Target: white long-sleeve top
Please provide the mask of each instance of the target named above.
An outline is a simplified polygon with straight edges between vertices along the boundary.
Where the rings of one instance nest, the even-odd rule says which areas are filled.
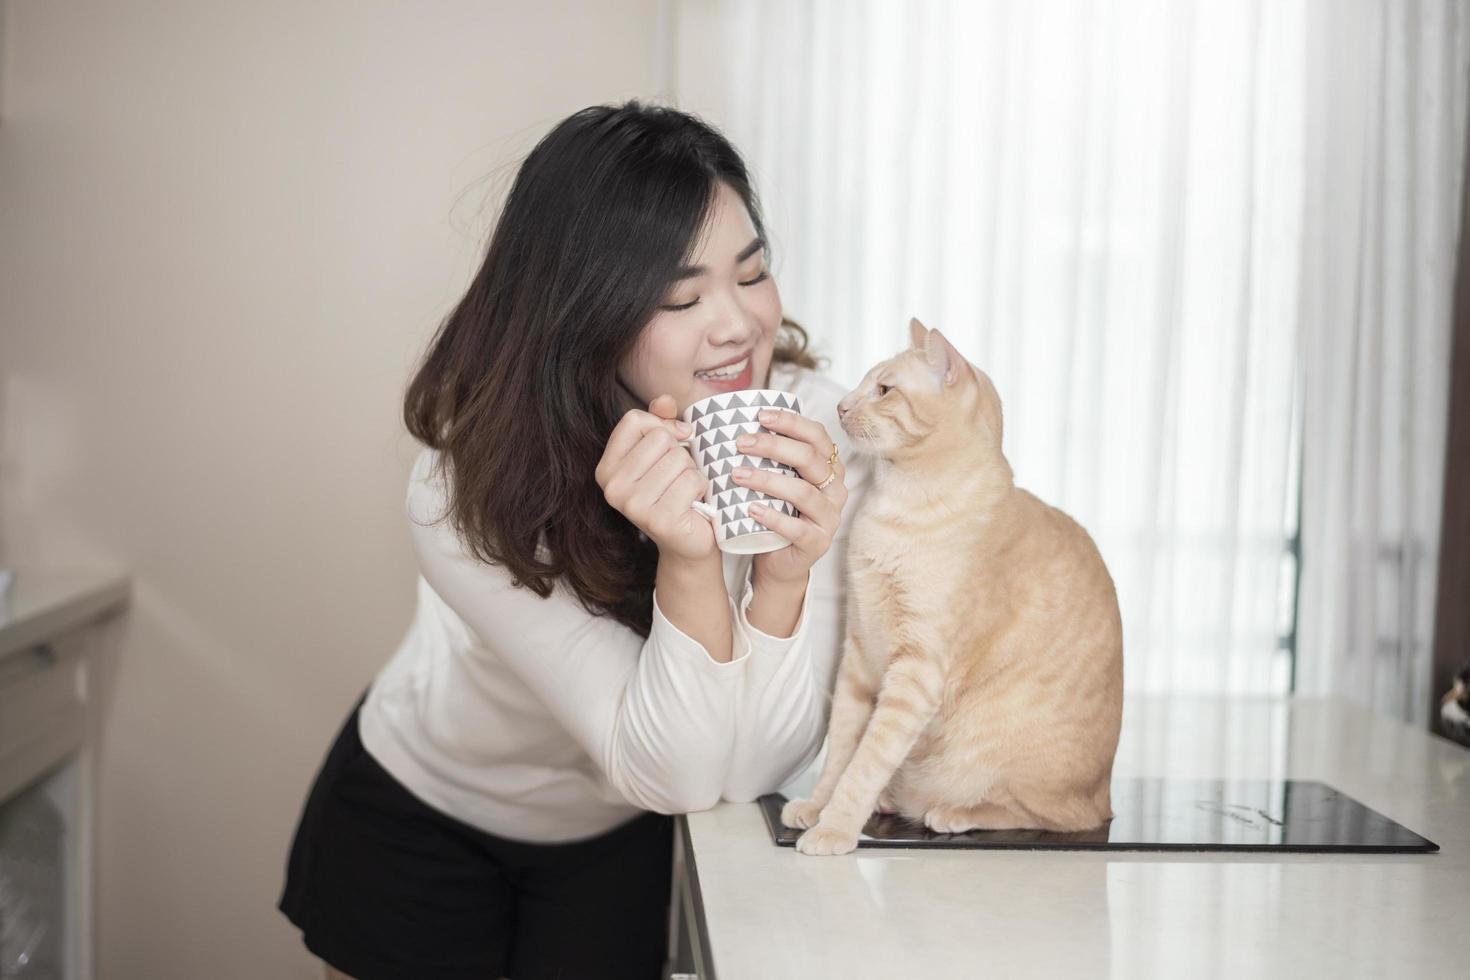
[[[473,560],[447,521],[444,479],[432,475],[435,450],[423,449],[412,468],[405,508],[420,569],[416,615],[395,653],[375,677],[359,718],[363,746],[391,774],[427,804],[491,834],[532,842],[564,842],[596,836],[647,810],[674,814],[705,809],[722,799],[745,802],[778,788],[812,762],[824,741],[844,622],[847,529],[871,480],[871,461],[854,455],[835,413],[846,388],[828,377],[794,365],[772,364],[769,387],[799,394],[804,415],[819,420],[842,451],[849,494],[842,525],[827,553],[813,566],[794,635],[776,638],[751,627],[745,613],[754,593],[749,578],[752,556],[722,556],[732,616],[733,659],[723,664],[664,616],[655,590],[651,630],[646,639],[610,617],[591,615],[560,580],[547,599],[512,584],[506,569]]]

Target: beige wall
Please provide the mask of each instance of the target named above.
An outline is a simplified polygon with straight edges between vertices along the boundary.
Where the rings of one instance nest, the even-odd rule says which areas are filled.
[[[135,574],[135,601],[100,693],[105,707],[99,808],[99,960],[105,980],[317,977],[315,965],[276,908],[290,831],[330,736],[408,624],[415,575],[401,505],[414,443],[399,424],[401,388],[424,342],[469,280],[497,201],[523,152],[559,118],[585,105],[656,93],[662,56],[657,0],[394,3],[6,1],[3,6],[0,156],[0,566],[118,562]]]

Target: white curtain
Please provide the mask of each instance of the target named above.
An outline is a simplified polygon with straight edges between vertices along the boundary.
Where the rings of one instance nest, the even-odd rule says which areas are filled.
[[[1459,233],[1470,54],[1470,7],[1461,0],[1425,0],[1419,3],[1313,0],[1307,64],[1309,102],[1323,106],[1312,124],[1305,169],[1314,176],[1304,192],[1301,351],[1304,370],[1303,569],[1298,686],[1304,693],[1344,695],[1423,728],[1435,696],[1430,687],[1446,427],[1452,288]]]
[[[1366,38],[1384,16],[1382,4],[1311,0],[1148,0],[860,2],[856,0],[685,0],[671,4],[666,86],[677,103],[718,123],[748,158],[766,206],[786,311],[807,327],[846,384],[904,346],[910,314],[941,330],[993,378],[1005,405],[1007,453],[1020,485],[1069,512],[1091,532],[1116,579],[1125,628],[1126,683],[1131,691],[1282,693],[1293,683],[1289,642],[1298,569],[1287,545],[1295,533],[1300,421],[1346,426],[1321,414],[1319,373],[1298,374],[1299,325],[1324,310],[1322,341],[1378,356],[1354,331],[1394,334],[1404,357],[1442,356],[1448,271],[1396,254],[1394,270],[1415,280],[1392,314],[1356,286],[1378,266],[1320,260],[1312,238],[1371,246],[1383,269],[1405,235],[1438,248],[1455,235],[1449,189],[1463,129],[1464,27],[1449,14],[1455,0],[1392,9],[1417,40],[1413,55],[1434,68],[1412,76],[1355,64],[1357,90],[1326,86],[1309,55],[1350,25]],[[1353,436],[1355,470],[1309,472],[1303,593],[1339,610],[1354,600],[1329,578],[1327,543],[1347,534],[1342,522],[1317,523],[1326,483],[1384,472],[1386,443]],[[1348,180],[1352,191],[1381,197],[1363,220],[1318,202],[1325,174],[1347,164],[1321,143],[1325,126],[1343,126],[1363,166],[1397,165],[1406,186]],[[1343,637],[1302,631],[1302,682],[1329,675]],[[1443,416],[1443,356],[1437,379],[1414,390],[1375,388],[1380,400],[1416,398],[1415,417]],[[1436,484],[1439,462],[1425,441],[1411,459],[1414,483]],[[1445,144],[1431,163],[1429,150],[1384,149],[1388,137]],[[1366,122],[1421,106],[1411,123]],[[1396,209],[1412,202],[1421,216],[1405,228]],[[1410,87],[1379,102],[1388,83]],[[1427,661],[1426,631],[1412,654]]]

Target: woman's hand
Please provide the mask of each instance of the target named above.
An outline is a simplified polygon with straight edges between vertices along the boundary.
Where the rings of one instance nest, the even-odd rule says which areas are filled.
[[[751,517],[791,542],[791,546],[753,557],[753,577],[768,581],[805,583],[810,568],[826,553],[840,524],[848,493],[844,482],[845,468],[840,459],[832,464],[833,479],[822,491],[815,487],[829,476],[828,459],[836,445],[821,423],[787,410],[769,409],[760,413],[757,421],[772,431],[743,436],[737,441],[737,449],[788,464],[798,471],[799,477],[766,469],[753,469],[743,478],[738,468],[733,475],[736,483],[793,503],[802,516],[796,518],[764,506],[751,505]]]
[[[688,449],[679,443],[688,425],[676,419],[677,401],[670,395],[659,395],[650,403],[649,411],[631,410],[616,424],[594,473],[608,503],[630,520],[656,544],[662,555],[673,555],[693,561],[707,559],[718,552],[713,525],[691,505],[706,495],[708,483]]]

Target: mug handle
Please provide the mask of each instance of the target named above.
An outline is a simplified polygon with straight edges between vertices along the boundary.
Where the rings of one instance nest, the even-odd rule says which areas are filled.
[[[710,504],[701,500],[694,500],[691,507],[707,518],[718,531],[718,510]],[[693,436],[677,440],[680,445],[692,450]]]

